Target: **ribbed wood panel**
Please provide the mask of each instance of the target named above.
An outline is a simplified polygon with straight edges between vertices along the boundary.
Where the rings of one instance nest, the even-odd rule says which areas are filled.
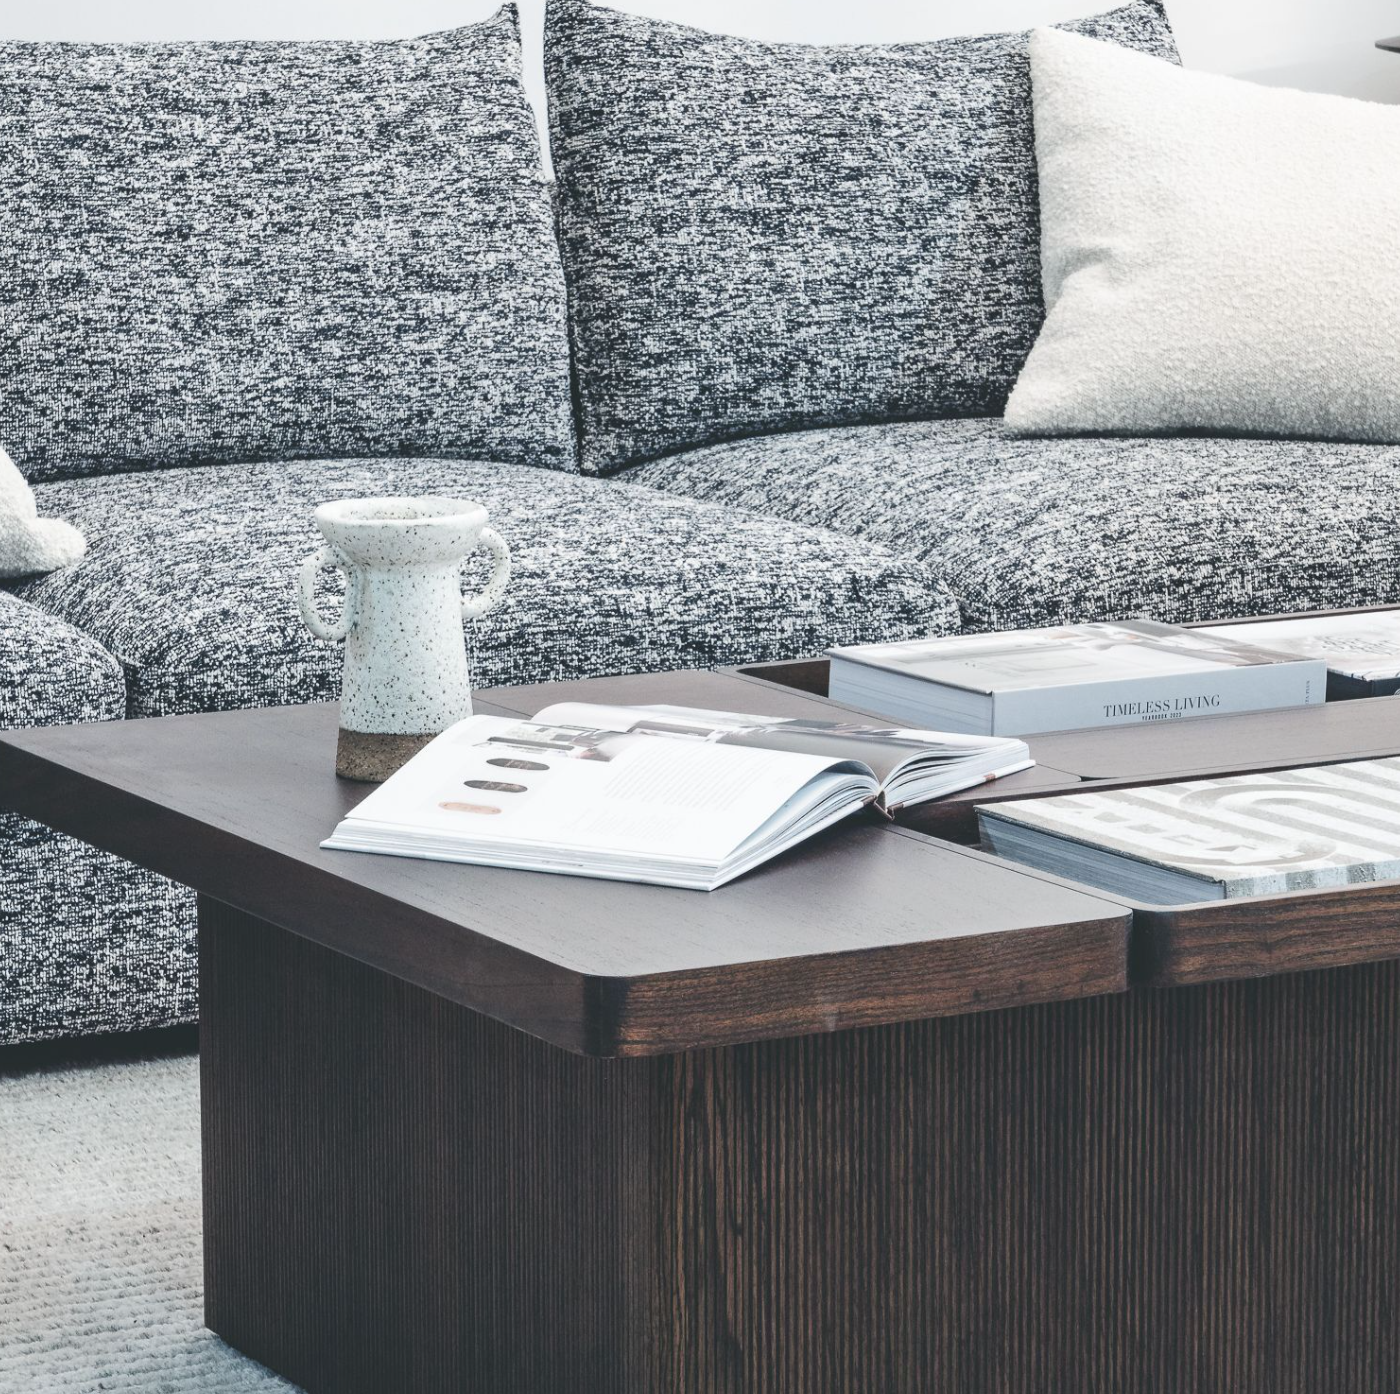
[[[600,1061],[570,1054],[207,900],[202,906],[208,1316],[221,1335],[320,1394],[933,1394],[1126,1394],[1371,1394],[1400,1385],[1400,968],[1392,964],[1097,999],[637,1060]]]

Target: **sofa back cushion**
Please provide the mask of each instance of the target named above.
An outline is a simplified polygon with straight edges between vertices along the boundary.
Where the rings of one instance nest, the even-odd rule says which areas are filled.
[[[32,481],[113,470],[249,460],[388,455],[472,456],[572,468],[574,460],[562,276],[535,126],[524,92],[517,15],[510,5],[476,26],[402,42],[233,42],[111,45],[0,42],[0,440]]]
[[[1030,434],[1145,434],[1190,431],[1400,444],[1400,108],[1391,104],[1263,86],[1215,74],[1189,72],[1080,37],[1043,30],[1031,42],[1043,228],[1043,262],[1049,316],[1007,406],[1007,426]]]
[[[991,35],[912,44],[825,47],[755,42],[613,11],[581,0],[549,0],[545,60],[585,471],[598,472],[682,448],[738,436],[830,424],[999,413],[1043,319],[1027,35]],[[1156,0],[1133,1],[1068,28],[1175,60],[1171,29]]]

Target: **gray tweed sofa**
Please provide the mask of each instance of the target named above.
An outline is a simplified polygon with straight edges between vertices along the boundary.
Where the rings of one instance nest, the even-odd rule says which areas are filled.
[[[335,698],[339,655],[303,630],[290,585],[295,564],[316,545],[310,511],[329,497],[434,492],[481,498],[515,555],[505,603],[466,635],[479,686],[802,656],[839,643],[1142,614],[1177,620],[1396,600],[1400,448],[1259,440],[1031,440],[1008,436],[998,416],[1041,321],[1033,151],[1024,35],[834,50],[747,43],[567,0],[550,0],[546,53],[556,190],[551,200],[522,89],[515,14],[407,44],[91,46],[0,44],[0,204],[12,214],[0,247],[0,439],[32,483],[42,512],[77,523],[90,542],[80,564],[0,588],[0,727],[130,719]],[[180,887],[0,812],[0,1043],[189,1022],[197,1009],[192,903]],[[1176,50],[1159,0],[1133,0],[1076,28],[1172,60]]]

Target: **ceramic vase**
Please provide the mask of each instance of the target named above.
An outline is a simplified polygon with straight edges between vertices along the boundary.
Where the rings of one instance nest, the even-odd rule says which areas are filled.
[[[487,525],[488,510],[473,501],[438,497],[341,500],[320,505],[313,516],[327,544],[304,561],[298,576],[298,596],[305,625],[322,641],[345,643],[336,772],[345,779],[381,782],[442,730],[473,713],[463,620],[481,617],[499,600],[510,574],[507,544]],[[335,623],[324,622],[315,608],[314,588],[319,572],[337,567],[346,574],[343,611]],[[486,588],[474,597],[462,597],[459,578],[464,559],[480,546],[492,553],[494,569]]]

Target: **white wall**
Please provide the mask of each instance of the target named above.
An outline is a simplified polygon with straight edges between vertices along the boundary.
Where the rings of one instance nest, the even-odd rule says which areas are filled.
[[[1375,50],[1375,39],[1400,32],[1400,0],[1166,0],[1187,66],[1274,83],[1400,103],[1400,55]],[[492,12],[492,0],[229,0],[222,4],[179,0],[52,0],[39,4],[0,0],[0,38],[93,40],[258,37],[399,37],[452,27]],[[1022,28],[1110,8],[1114,0],[620,0],[616,7],[761,38],[827,42],[934,38],[957,33]],[[542,0],[520,0],[528,53],[537,54]],[[538,99],[539,77],[534,72],[531,86]]]

